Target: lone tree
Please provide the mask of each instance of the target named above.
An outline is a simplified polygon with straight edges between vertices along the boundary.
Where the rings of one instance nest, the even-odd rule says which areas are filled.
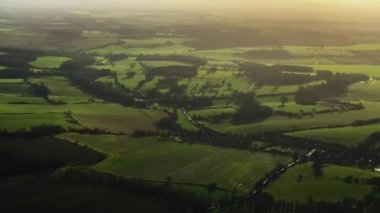
[[[323,160],[321,156],[320,152],[316,152],[314,155],[314,162],[312,166],[313,172],[315,177],[321,177],[323,174]]]
[[[41,84],[32,84],[31,87],[31,91],[30,93],[35,96],[41,97],[47,99],[50,92],[48,88],[44,83],[39,83]]]
[[[211,193],[215,192],[218,188],[217,184],[215,183],[209,183],[206,187],[209,192]]]
[[[282,96],[281,99],[281,101],[282,106],[283,108],[288,101],[288,97],[287,96]]]

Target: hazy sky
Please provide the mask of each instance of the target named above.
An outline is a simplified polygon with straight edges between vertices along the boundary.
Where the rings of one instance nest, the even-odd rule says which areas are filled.
[[[159,9],[181,10],[192,9],[215,10],[220,9],[234,11],[269,14],[277,13],[282,14],[301,14],[313,16],[332,16],[336,15],[345,16],[350,19],[362,16],[377,16],[380,12],[380,0],[0,0],[0,6],[15,6],[45,8],[52,7],[59,8],[92,9],[101,8],[106,9],[112,7],[118,9],[142,9],[146,10]]]
[[[180,6],[199,7],[211,6],[218,7],[228,7],[239,8],[253,7],[262,5],[283,6],[306,6],[311,4],[314,5],[332,4],[339,5],[370,5],[372,6],[380,4],[380,0],[0,0],[0,5],[14,5],[46,7],[55,6],[84,6],[89,7],[117,5],[141,7],[150,7],[171,8]]]

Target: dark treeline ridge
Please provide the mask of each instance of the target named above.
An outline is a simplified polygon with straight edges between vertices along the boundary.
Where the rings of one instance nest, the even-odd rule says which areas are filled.
[[[273,114],[273,110],[269,107],[261,105],[256,99],[256,97],[255,93],[240,93],[238,94],[237,94],[234,101],[235,103],[238,107],[237,111],[232,115],[231,119],[231,123],[236,125],[263,121],[269,117]]]
[[[20,78],[26,80],[30,77],[29,69],[17,68],[6,68],[1,70],[0,71],[0,78],[6,78],[15,79]],[[1,61],[0,63],[1,65]]]
[[[159,183],[151,182],[135,179],[129,179],[122,177],[100,172],[82,167],[69,167],[58,170],[54,175],[54,177],[68,181],[72,181],[78,183],[91,186],[101,186],[118,189],[126,190],[129,192],[141,193],[148,194],[155,197],[159,197],[165,200],[168,200],[172,203],[182,207],[181,212],[193,212],[199,213],[206,212],[209,205],[209,200],[203,196],[192,193],[184,190],[179,187],[174,186],[169,182]]]
[[[301,66],[285,65],[278,65],[268,66],[263,64],[253,63],[240,63],[239,68],[249,80],[254,81],[258,86],[271,85],[276,86],[287,85],[304,84],[316,80],[316,77],[312,75],[308,75],[307,73],[311,72],[309,68]],[[301,74],[296,74],[288,73],[286,72],[293,71],[293,67],[295,72],[305,72],[305,75]]]
[[[60,68],[61,72],[67,76],[71,83],[77,86],[82,90],[88,94],[92,96],[97,97],[110,102],[115,102],[127,106],[136,105],[135,99],[130,92],[117,87],[111,87],[103,83],[94,81],[98,78],[105,76],[114,76],[114,73],[108,70],[94,70],[90,68],[86,68],[86,63],[79,61],[67,61],[62,64]]]
[[[198,66],[180,66],[178,65],[174,66],[175,65],[171,66],[158,67],[150,68],[146,68],[146,79],[153,79],[154,76],[158,76],[177,77],[186,77],[184,78],[192,77],[196,76],[198,70]]]
[[[266,193],[262,193],[254,196],[248,197],[244,199],[234,200],[223,202],[221,202],[221,208],[220,213],[323,213],[365,213],[373,213],[377,212],[380,207],[380,199],[376,196],[371,194],[367,196],[363,201],[357,201],[350,198],[346,198],[340,202],[331,202],[315,201],[311,198],[305,203],[301,202],[280,200],[276,200],[270,195]]]
[[[369,78],[368,76],[360,74],[347,74],[339,73],[335,74],[329,71],[318,71],[316,77],[319,80],[325,80],[325,83],[318,84],[313,86],[301,86],[297,92],[295,98],[296,103],[301,104],[314,104],[320,100],[329,98],[345,94],[348,90],[348,86],[354,83],[368,80]]]
[[[74,58],[77,57],[74,53],[65,53],[57,51],[50,51],[48,52],[36,49],[24,49],[8,47],[0,47],[0,52],[4,52],[6,54],[0,54],[0,64],[3,66],[9,67],[11,69],[20,69],[27,70],[31,67],[30,63],[34,61],[40,56],[62,56]]]
[[[7,53],[5,54],[1,54],[0,57],[0,64],[4,66],[15,68],[21,68],[25,69],[30,67],[29,63],[36,60],[38,56],[42,55],[45,53],[43,51],[35,50],[27,50],[23,49],[11,48],[0,47],[0,51]]]
[[[105,155],[88,148],[79,146],[73,143],[68,142],[52,137],[33,138],[14,136],[0,136],[0,176],[4,176],[26,174],[59,168],[70,164],[83,165],[90,165],[98,163],[105,158]]]
[[[198,58],[200,57],[181,55],[141,55],[137,56],[137,58],[138,61],[176,61],[191,64],[195,66],[203,66],[207,64],[207,60],[206,59]]]

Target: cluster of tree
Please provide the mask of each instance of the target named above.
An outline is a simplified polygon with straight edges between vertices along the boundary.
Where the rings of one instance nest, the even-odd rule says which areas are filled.
[[[207,64],[207,60],[195,56],[179,55],[166,55],[166,56],[156,54],[158,55],[139,55],[137,58],[138,61],[176,61],[191,64],[198,67],[201,66],[203,66]]]
[[[283,85],[287,85],[304,84],[316,80],[316,77],[306,73],[310,72],[310,68],[307,68],[302,66],[280,65],[267,66],[267,65],[255,63],[242,63],[238,66],[240,66],[240,71],[244,72],[245,76],[250,80],[255,82],[258,86],[269,85],[279,86]],[[300,69],[301,72],[305,72],[305,74],[295,74],[283,71],[288,71],[294,68],[298,73]]]
[[[242,198],[238,200],[227,200],[221,203],[221,210],[218,212],[225,213],[270,213],[274,212],[279,213],[314,213],[318,212],[329,213],[362,213],[366,212],[373,213],[377,212],[380,206],[378,202],[380,199],[375,196],[368,196],[362,201],[358,201],[351,198],[344,198],[341,202],[336,202],[314,201],[313,197],[308,197],[306,203],[302,202],[281,200],[277,200],[269,194],[265,193],[261,193],[261,194],[249,197]]]
[[[168,78],[160,79],[156,85],[156,88],[169,88],[178,87],[178,79],[176,78],[170,77]]]
[[[38,56],[42,54],[42,52],[37,50],[23,50],[11,48],[0,48],[1,52],[5,52],[8,54],[1,54],[0,57],[0,65],[8,67],[26,69],[30,67],[29,63],[36,60]]]
[[[111,87],[103,83],[94,81],[98,78],[104,76],[115,76],[112,72],[108,70],[93,70],[90,68],[86,68],[86,62],[77,60],[75,61],[67,61],[62,64],[60,68],[61,72],[66,75],[69,79],[71,83],[77,86],[81,89],[88,94],[99,98],[107,101],[114,102],[127,106],[134,105],[136,102],[134,97],[130,92],[120,88]]]
[[[78,39],[80,38],[82,34],[82,30],[78,28],[70,27],[60,27],[58,28],[51,28],[45,29],[46,33],[55,38],[57,38],[67,40]]]
[[[286,116],[289,118],[294,118],[301,119],[305,116],[310,116],[312,117],[317,114],[321,114],[337,112],[344,112],[354,110],[361,110],[365,109],[365,106],[361,103],[357,103],[343,102],[339,102],[333,103],[330,100],[327,102],[338,105],[336,106],[328,108],[330,109],[316,110],[316,108],[313,108],[311,112],[306,112],[303,110],[298,111],[300,112],[288,112],[280,110],[276,110],[274,113],[277,115]],[[354,125],[360,126],[361,122],[366,123],[370,121],[356,121],[351,125],[356,126]]]
[[[158,76],[175,77],[180,77],[187,78],[196,76],[198,68],[197,66],[183,66],[177,65],[176,66],[172,65],[174,66],[155,67],[146,69],[146,79],[153,79],[154,76]]]
[[[323,157],[321,155],[320,151],[316,151],[313,155],[312,157],[313,163],[312,167],[313,171],[315,177],[321,177],[323,174]]]
[[[162,129],[166,130],[177,131],[181,129],[180,125],[177,122],[178,116],[177,118],[176,110],[172,110],[174,111],[171,113],[170,112],[168,117],[165,117],[154,123],[155,127],[156,125],[158,129]]]
[[[340,73],[336,74],[328,71],[318,71],[316,77],[320,80],[325,80],[325,82],[318,85],[310,86],[301,86],[297,92],[295,98],[296,103],[308,105],[313,104],[323,99],[329,98],[340,95],[345,94],[348,90],[348,86],[354,83],[368,80],[368,76],[359,74],[344,74]]]
[[[211,106],[213,104],[212,99],[213,98],[206,97],[202,97],[192,96],[190,97],[185,95],[178,97],[173,96],[173,95],[168,94],[163,96],[163,98],[158,102],[161,104],[167,106],[175,106],[179,108],[183,108],[184,107],[190,109],[198,109]]]
[[[380,118],[374,118],[376,119],[364,120],[357,120],[352,123],[352,126],[362,126],[367,125],[376,124],[380,123]]]
[[[128,192],[144,193],[170,201],[183,207],[189,209],[183,209],[183,212],[194,212],[200,213],[207,212],[207,209],[210,204],[209,199],[201,195],[186,191],[178,187],[172,187],[169,179],[167,183],[160,184],[155,182],[151,182],[135,179],[129,179],[119,176],[115,176],[111,174],[100,172],[83,167],[70,167],[57,171],[54,175],[55,178],[78,183],[90,186],[101,186],[109,188],[113,188],[130,191]]]
[[[49,99],[48,98],[50,91],[48,87],[43,83],[39,83],[41,84],[31,84],[30,89],[30,94],[33,96],[41,97],[45,99]]]
[[[229,119],[233,116],[233,113],[220,113],[220,114],[208,116],[207,117],[196,115],[192,116],[194,120],[199,121],[204,121],[213,123],[217,123],[228,120]]]
[[[106,57],[109,61],[113,63],[114,62],[123,60],[128,58],[128,55],[127,55],[123,53],[116,54],[112,53],[110,53],[106,55]]]
[[[67,131],[62,127],[58,125],[54,125],[42,124],[43,125],[33,126],[28,129],[23,128],[15,132],[9,132],[6,130],[0,130],[0,136],[11,137],[16,137],[31,138],[31,139],[45,136],[49,136],[54,135],[65,132]]]
[[[279,49],[261,49],[259,50],[253,50],[247,51],[239,55],[246,58],[255,59],[288,59],[292,57],[292,56],[287,50]]]
[[[9,68],[4,69],[0,70],[0,78],[21,78],[25,80],[26,82],[29,77],[30,76],[29,69],[10,68]]]
[[[236,96],[234,103],[238,106],[238,110],[234,113],[231,119],[231,123],[234,124],[243,124],[248,123],[259,122],[264,120],[271,116],[273,114],[273,110],[269,107],[265,106],[263,106],[256,100],[255,93],[241,93]]]
[[[96,164],[105,158],[105,155],[89,149],[76,145],[76,144],[64,141],[51,137],[36,138],[34,139],[16,136],[0,136],[0,176],[4,176],[39,172],[44,170],[48,170],[62,167],[69,164],[88,165]]]
[[[371,134],[365,141],[359,144],[358,144],[356,148],[351,148],[349,155],[354,159],[356,159],[358,164],[360,167],[373,169],[374,168],[380,164],[380,147],[377,145],[380,144],[380,132],[376,132],[376,133]]]

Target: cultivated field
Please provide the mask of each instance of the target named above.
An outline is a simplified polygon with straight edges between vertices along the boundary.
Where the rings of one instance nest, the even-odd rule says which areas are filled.
[[[173,181],[197,183],[202,184],[216,183],[220,187],[241,192],[245,192],[251,188],[264,174],[271,170],[279,163],[284,164],[291,159],[281,156],[275,156],[264,153],[253,153],[231,149],[226,149],[203,145],[178,143],[169,140],[152,137],[139,139],[126,136],[97,136],[73,134],[64,134],[57,136],[60,138],[86,145],[98,151],[106,153],[110,157],[93,167],[99,170],[110,172],[114,174],[146,179],[161,180],[171,177]]]

